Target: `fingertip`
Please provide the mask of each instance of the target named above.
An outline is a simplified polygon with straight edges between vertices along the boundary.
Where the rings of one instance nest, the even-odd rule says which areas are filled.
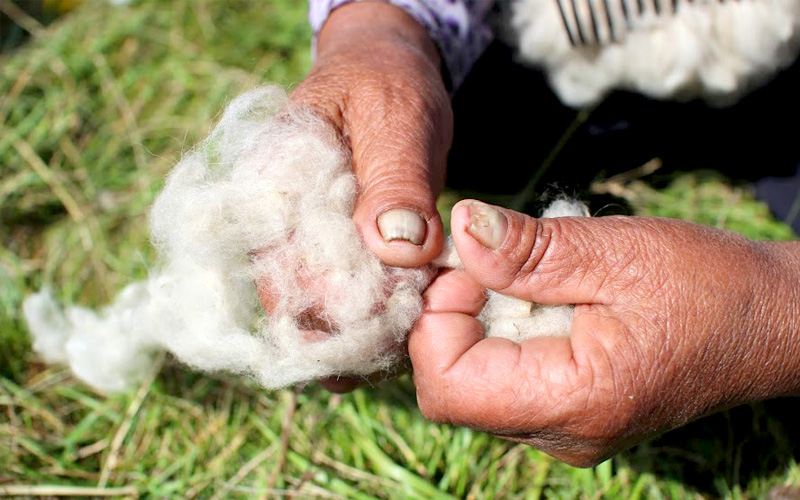
[[[460,240],[466,235],[487,250],[496,250],[501,248],[509,231],[510,221],[505,209],[472,199],[466,199],[458,202],[453,208],[451,214],[451,231],[455,238],[457,234]]]
[[[443,251],[444,235],[441,218],[435,208],[419,209],[419,207],[392,206],[374,210],[357,210],[354,216],[367,248],[385,264],[390,266],[411,268],[426,266]]]
[[[467,199],[458,202],[451,211],[451,231],[454,243],[465,269],[483,285],[492,288],[497,288],[497,284],[490,280],[486,282],[486,274],[496,274],[493,270],[503,265],[503,247],[511,224],[504,210],[486,204],[477,200]]]
[[[451,209],[451,233],[462,232],[466,230],[469,226],[469,205],[476,200],[470,199],[464,199],[457,202]]]
[[[477,316],[483,308],[486,302],[486,294],[485,289],[463,270],[459,269],[445,270],[428,288],[424,294],[425,302],[425,310],[431,312],[455,312],[473,316]]]

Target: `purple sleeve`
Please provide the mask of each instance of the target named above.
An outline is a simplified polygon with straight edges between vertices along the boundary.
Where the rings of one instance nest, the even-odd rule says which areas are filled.
[[[428,32],[438,47],[449,75],[453,90],[459,86],[477,59],[483,52],[493,37],[492,33],[485,21],[485,17],[495,0],[383,0],[402,9],[420,23]],[[331,11],[338,7],[358,0],[309,0],[309,20],[314,32],[314,48],[317,35]]]

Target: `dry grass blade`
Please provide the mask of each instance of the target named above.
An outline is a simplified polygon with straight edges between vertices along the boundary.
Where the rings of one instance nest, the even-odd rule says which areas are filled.
[[[345,477],[353,479],[355,481],[365,481],[374,483],[384,488],[396,488],[398,484],[394,481],[365,471],[348,465],[333,459],[318,451],[313,454],[312,459],[319,464],[328,466],[341,473]]]
[[[268,459],[275,452],[274,448],[269,447],[254,457],[241,467],[214,495],[210,500],[221,500],[240,482],[249,474]],[[274,491],[274,488],[268,487],[266,491]]]
[[[640,179],[654,173],[662,167],[663,163],[660,158],[653,158],[641,166],[626,172],[618,174],[601,181],[597,181],[591,184],[590,190],[595,194],[609,194],[623,199],[634,204],[639,203],[642,197],[647,192],[647,188],[640,182],[637,183]]]
[[[271,489],[274,488],[284,466],[288,449],[290,436],[292,431],[292,425],[297,407],[297,399],[298,393],[301,389],[299,388],[293,392],[289,392],[289,399],[282,423],[282,427],[279,452],[278,459],[267,483],[267,487]]]
[[[7,16],[18,25],[34,36],[41,36],[45,31],[45,29],[39,21],[29,15],[11,0],[0,0],[0,11]]]
[[[114,436],[111,442],[109,453],[103,466],[98,484],[98,488],[103,488],[107,485],[110,475],[116,466],[118,458],[118,454],[127,435],[130,430],[134,417],[141,407],[165,358],[165,354],[161,353],[150,372],[141,383],[137,392],[126,412],[125,417]]]
[[[22,158],[26,161],[28,165],[52,190],[75,222],[81,222],[85,217],[85,213],[61,180],[47,165],[31,146],[25,140],[15,140],[12,144],[14,148]]]
[[[137,125],[135,115],[121,90],[120,89],[107,61],[100,53],[94,56],[93,61],[102,79],[102,87],[110,96],[112,101],[118,109],[132,148],[137,166],[141,170],[146,170],[146,160],[143,148],[142,134]]]
[[[0,496],[23,496],[46,497],[113,497],[122,496],[138,498],[139,494],[138,490],[132,487],[110,488],[77,487],[71,486],[49,485],[0,485]]]

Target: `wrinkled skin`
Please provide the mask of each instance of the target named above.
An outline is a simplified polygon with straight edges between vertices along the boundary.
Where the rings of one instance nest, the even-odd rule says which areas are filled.
[[[505,235],[496,249],[486,248],[470,234],[470,202],[461,202],[453,209],[452,232],[465,269],[443,273],[426,291],[426,310],[409,337],[409,348],[420,409],[428,419],[481,429],[511,440],[528,443],[568,463],[588,467],[651,435],[679,426],[708,413],[742,403],[800,393],[800,281],[800,250],[797,243],[758,243],[728,232],[675,220],[635,217],[537,219],[499,208],[506,222]],[[475,317],[484,303],[484,287],[534,302],[577,304],[570,338],[537,338],[518,344],[499,338],[484,339],[481,326]]]
[[[559,219],[537,220],[504,210],[507,234],[496,249],[485,248],[469,234],[469,204],[459,204],[454,210],[452,231],[466,270],[442,273],[426,292],[426,310],[408,339],[420,409],[431,420],[473,427],[510,439],[530,444],[574,465],[590,466],[648,436],[678,426],[713,411],[736,404],[800,392],[800,300],[800,249],[797,244],[757,243],[729,233],[682,222],[648,218]],[[332,13],[319,36],[317,59],[309,76],[293,91],[292,100],[313,109],[335,126],[353,152],[353,164],[360,186],[354,218],[368,248],[387,264],[412,267],[427,264],[441,251],[442,226],[433,204],[443,182],[446,156],[452,137],[452,114],[435,47],[421,27],[399,9],[379,2],[362,2],[343,6]],[[485,288],[542,303],[578,303],[571,338],[532,339],[519,345],[503,339],[484,339],[475,316],[483,305]],[[423,216],[427,228],[422,244],[383,240],[376,226],[377,216],[392,208],[407,208]],[[323,381],[330,390],[345,391],[356,386],[353,380]],[[261,286],[263,304],[269,311],[271,294]],[[325,331],[310,333],[309,339],[325,337]]]

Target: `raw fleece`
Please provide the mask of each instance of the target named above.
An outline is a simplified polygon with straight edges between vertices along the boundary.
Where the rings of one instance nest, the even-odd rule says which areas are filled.
[[[513,3],[512,24],[521,59],[544,68],[557,94],[566,104],[577,107],[594,104],[612,89],[633,90],[659,99],[703,97],[713,103],[725,104],[734,101],[755,85],[760,84],[796,58],[800,47],[800,0],[758,0],[736,1],[702,0],[657,1],[661,10],[660,15],[647,1],[645,11],[639,14],[634,0],[592,0],[562,1],[571,20],[574,7],[586,33],[597,33],[601,44],[571,46],[556,0],[518,0]],[[594,26],[589,23],[589,3],[600,21]],[[610,25],[614,25],[614,33],[620,42],[612,42]],[[606,12],[613,22],[606,22]]]

